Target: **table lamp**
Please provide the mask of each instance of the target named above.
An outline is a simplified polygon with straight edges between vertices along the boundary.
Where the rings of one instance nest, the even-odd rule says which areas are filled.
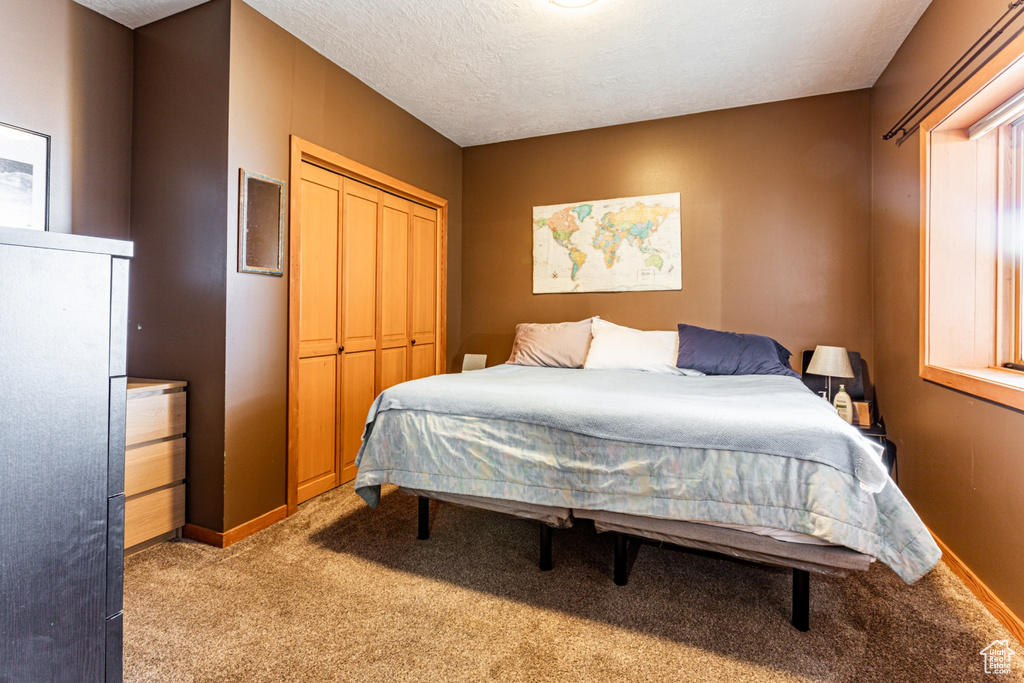
[[[832,392],[831,377],[851,378],[855,376],[849,358],[848,351],[843,347],[817,345],[806,370],[810,374],[821,375],[827,377],[827,387],[825,399],[831,402]]]

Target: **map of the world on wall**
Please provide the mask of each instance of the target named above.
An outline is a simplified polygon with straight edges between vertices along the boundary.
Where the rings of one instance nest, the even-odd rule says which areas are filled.
[[[534,294],[627,291],[678,290],[682,288],[680,203],[680,193],[664,194],[533,207],[534,276],[533,289]]]

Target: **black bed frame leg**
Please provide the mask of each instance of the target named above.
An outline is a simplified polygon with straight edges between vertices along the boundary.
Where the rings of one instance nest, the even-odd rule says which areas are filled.
[[[792,623],[795,628],[801,632],[805,632],[809,630],[809,571],[794,568],[793,573],[793,592]]]
[[[616,531],[615,536],[614,567],[614,582],[616,585],[623,586],[627,584],[628,580],[627,552],[628,546],[628,537],[624,534]]]
[[[541,571],[548,571],[552,570],[552,534],[551,527],[541,522],[540,529],[540,559],[539,566]]]
[[[420,541],[429,539],[429,498],[421,496],[418,499],[418,533],[417,537]]]

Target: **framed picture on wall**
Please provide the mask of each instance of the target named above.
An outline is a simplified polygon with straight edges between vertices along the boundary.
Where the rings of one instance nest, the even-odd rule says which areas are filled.
[[[283,276],[284,229],[285,219],[285,182],[240,168],[239,207],[239,272],[266,274]]]
[[[533,207],[533,294],[673,290],[682,290],[682,265],[680,192],[597,200]]]
[[[0,123],[0,226],[38,230],[48,230],[49,169],[50,136]]]

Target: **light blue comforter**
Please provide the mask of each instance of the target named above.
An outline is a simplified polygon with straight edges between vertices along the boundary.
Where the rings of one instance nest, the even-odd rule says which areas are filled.
[[[642,373],[501,366],[483,371],[433,377],[398,385],[382,393],[369,411],[355,487],[358,494],[375,507],[383,482],[421,489],[516,500],[579,509],[597,509],[675,519],[769,526],[809,534],[880,558],[908,582],[931,570],[941,555],[919,518],[886,474],[869,441],[840,419],[829,406],[795,379],[783,377],[685,377]]]
[[[752,452],[798,458],[825,464],[855,477],[867,491],[880,491],[888,478],[880,457],[880,447],[840,419],[833,408],[793,377],[755,375],[687,377],[657,373],[529,367],[508,364],[470,373],[439,375],[398,385],[380,394],[369,411],[367,432],[380,412],[394,410],[416,410],[534,424],[610,440],[656,445]]]

